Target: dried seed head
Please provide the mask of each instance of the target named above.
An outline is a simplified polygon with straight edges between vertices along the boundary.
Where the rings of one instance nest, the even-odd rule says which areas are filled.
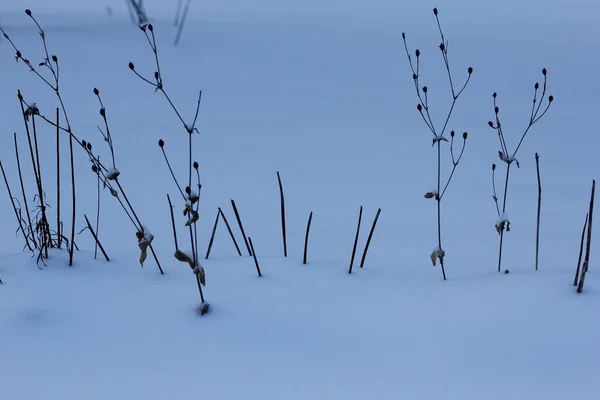
[[[88,142],[86,146],[87,150],[90,151],[92,150],[92,144]]]
[[[81,144],[85,149],[87,145],[87,143],[84,139],[83,141],[82,139]]]
[[[185,192],[189,195],[191,193],[191,189],[188,185],[185,189]]]
[[[488,125],[493,128],[494,126],[493,122],[492,121],[488,121]]]
[[[31,17],[32,13],[30,9],[26,9],[25,12],[29,17],[30,15]]]
[[[539,84],[537,81],[534,86],[535,90],[538,90],[539,88]]]
[[[156,71],[154,74],[155,79],[158,81],[159,77],[159,73]]]
[[[497,105],[495,108],[495,114],[498,114],[499,112],[499,108]]]
[[[493,95],[494,100],[497,96],[497,94],[495,91],[493,94]]]
[[[434,15],[438,16],[436,15],[438,15],[438,11],[437,8],[434,8],[433,11]]]
[[[424,86],[422,89],[424,93],[427,93],[428,90],[427,86]]]
[[[445,50],[445,46],[444,43],[441,43],[439,46],[440,50],[443,51]]]
[[[94,88],[93,91],[95,95],[99,95],[99,90],[96,88]]]
[[[492,163],[492,171],[495,171],[496,167],[496,166],[495,162],[493,165]]]
[[[193,167],[196,171],[197,169],[198,171],[199,165],[197,161],[194,161],[193,166]]]
[[[100,110],[100,115],[104,117],[105,117],[105,110],[106,109],[102,108]]]
[[[553,102],[554,98],[553,95],[550,95],[548,98],[548,100],[550,103]]]
[[[545,77],[547,75],[547,71],[546,68],[544,68],[542,69],[542,73]]]
[[[413,80],[417,80],[418,76],[414,73],[413,74]]]
[[[468,134],[469,133],[465,132],[463,134],[463,139],[466,140],[468,136]]]
[[[473,69],[474,68],[470,67],[468,69],[468,73],[470,76],[473,72]]]
[[[159,145],[159,147],[163,148],[165,143],[164,144],[164,140],[160,139],[158,143]]]
[[[417,58],[420,57],[420,51],[418,48],[415,52],[415,54]]]
[[[57,61],[58,63],[58,59],[56,55],[53,55],[52,57],[52,61],[56,63]]]
[[[148,28],[149,31],[153,32],[153,25],[151,24],[149,24],[147,28]]]
[[[134,64],[131,62],[129,62],[129,68],[130,70],[134,70],[135,68]]]
[[[450,136],[453,137],[455,136],[455,132],[453,130],[450,132]]]
[[[421,104],[419,104],[417,105],[417,109],[420,113],[422,111],[422,107]]]
[[[98,169],[96,165],[94,163],[91,168],[94,173],[98,173]]]
[[[406,39],[406,37],[405,32],[402,32],[402,38],[405,39]]]
[[[22,56],[20,51],[18,50],[17,49],[16,54],[17,58],[21,58]]]

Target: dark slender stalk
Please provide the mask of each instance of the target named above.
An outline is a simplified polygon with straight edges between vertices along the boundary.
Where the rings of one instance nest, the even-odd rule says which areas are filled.
[[[206,254],[205,259],[209,258],[213,243],[214,243],[215,234],[216,234],[217,227],[221,213],[222,212],[218,211],[217,214],[210,238],[209,243]]]
[[[87,226],[91,233],[97,245],[99,246],[100,250],[107,261],[111,261],[110,260],[107,254],[99,240],[99,239],[90,222],[87,216],[84,213],[84,217],[86,221]]]
[[[312,220],[313,212],[310,212],[307,225],[305,238],[304,247],[303,264],[307,264],[307,260],[308,242],[311,224]]]
[[[536,166],[538,187],[537,215],[536,234],[536,247],[535,266],[535,270],[538,271],[539,254],[540,232],[541,207],[541,202],[542,190],[540,174],[539,163],[539,154],[535,153]]]
[[[232,198],[231,202],[233,210],[239,226],[241,232],[250,257],[252,255],[251,246],[250,246],[246,235],[243,226],[237,207],[235,202]]]
[[[61,205],[60,186],[61,188],[60,177],[60,130],[57,126],[56,132],[56,136],[57,168],[57,202],[56,206],[57,214],[58,247],[60,249],[62,245],[61,219],[60,215]],[[56,113],[56,123],[58,127],[60,124],[60,110],[57,106]]]
[[[150,244],[149,247],[153,256],[154,259],[157,264],[157,266],[161,275],[164,275],[164,272],[159,261],[152,244]]]
[[[230,226],[226,217],[221,208],[219,208],[219,212],[223,220],[224,221],[228,231],[237,251],[239,256],[243,256],[242,255],[241,251],[238,245],[232,230]]]
[[[277,171],[277,175],[280,193],[281,213],[282,229],[282,233],[284,253],[284,257],[287,257],[287,241],[286,228],[285,207],[285,203],[284,194],[283,190],[282,183],[279,171]]]
[[[39,150],[37,136],[37,129],[35,121],[35,112],[31,116],[34,142],[35,156],[35,167],[38,172],[38,191],[41,215],[41,247],[40,252],[44,252],[45,258],[48,258],[48,247],[52,247],[52,243],[50,229],[46,213],[46,205],[45,196],[43,188],[43,182],[39,154]]]
[[[593,213],[595,193],[595,187],[596,181],[593,179],[591,196],[589,210],[588,225],[587,229],[586,250],[585,255],[578,287],[577,292],[582,293],[584,285],[585,279],[589,266],[590,252],[591,248],[592,232]]]
[[[188,0],[182,14],[177,33],[175,40],[174,45],[177,46],[180,40],[181,36],[184,26],[186,18],[188,13],[191,0]]]
[[[589,214],[587,212],[586,215],[584,225],[582,230],[580,246],[578,259],[575,277],[574,278],[574,286],[578,286],[580,270],[583,253],[584,245],[585,241],[585,237]]]
[[[360,268],[363,268],[364,264],[367,254],[373,235],[377,222],[381,212],[381,208],[379,208],[377,212],[367,240],[360,264]]]
[[[510,168],[511,164],[508,162],[507,166],[505,182],[504,189],[503,202],[502,211],[503,215],[506,211],[506,207],[508,187],[510,172]],[[498,256],[498,272],[502,271],[501,270],[502,260],[503,240],[505,229],[502,229],[500,233],[499,251]]]
[[[142,224],[136,213],[123,188],[118,179],[113,180],[117,185],[131,213],[137,222],[137,226],[136,227],[139,231],[143,231]],[[148,247],[149,247],[159,270],[161,275],[164,275],[164,272],[159,261],[154,249],[151,243]]]
[[[73,257],[75,241],[74,240],[75,235],[76,213],[76,198],[75,175],[74,157],[73,150],[73,141],[72,136],[69,137],[70,155],[71,174],[72,196],[72,220],[71,239],[71,243],[69,251],[69,266],[73,266]]]
[[[445,254],[442,246],[441,235],[441,195],[440,191],[441,187],[441,141],[437,141],[437,192],[436,196],[437,208],[437,218],[438,240],[438,256],[440,261],[440,265],[443,276],[443,280],[446,281],[447,280],[445,271],[444,262],[444,256]]]
[[[99,229],[100,213],[101,195],[100,197],[101,189],[101,183],[100,174],[101,173],[97,172],[97,195],[96,202],[97,200],[96,219],[96,234],[99,235]],[[94,257],[96,260],[97,256],[98,246],[98,241],[95,246],[94,253]],[[100,157],[98,155],[98,161]]]
[[[167,196],[170,212],[174,241],[176,251],[179,250],[177,237],[177,233],[176,229],[175,220],[172,202],[169,195],[167,193]]]
[[[10,198],[20,229],[24,237],[26,245],[29,249],[29,250],[34,251],[29,242],[28,237],[26,232],[23,227],[22,220],[19,215],[18,209],[15,203],[14,197],[13,197],[7,177],[1,161],[0,162],[0,169],[2,172],[3,176],[7,189],[8,194]]]
[[[23,232],[25,233],[27,238],[31,232],[31,241],[33,242],[34,248],[39,248],[34,234],[34,228],[32,223],[26,194],[24,184],[20,162],[20,158],[16,133],[13,134],[14,140],[16,159],[17,166],[20,182],[21,191],[23,198],[27,220],[28,226],[28,233]],[[29,242],[27,246],[29,247]]]
[[[130,0],[125,0],[130,18],[133,24],[136,25],[137,25],[138,22],[135,17]]]
[[[356,233],[352,251],[351,259],[348,273],[351,274],[356,253],[359,237],[363,210],[363,206],[360,206],[359,215]]]
[[[255,264],[257,271],[259,277],[262,277],[262,274],[260,268],[255,251],[253,245],[252,241],[250,237],[248,237],[250,248],[251,246],[251,251]]]
[[[178,26],[179,24],[180,17],[182,5],[182,0],[178,0],[178,1],[175,18],[174,23],[175,26]]]

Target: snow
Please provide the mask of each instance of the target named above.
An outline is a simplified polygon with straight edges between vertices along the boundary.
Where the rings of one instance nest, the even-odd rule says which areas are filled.
[[[52,3],[30,0],[25,4],[10,3],[1,12],[0,23],[30,60],[42,60],[39,34],[20,8],[30,6],[45,30],[50,51],[59,57],[62,94],[75,135],[92,143],[103,140],[95,127],[102,124],[93,87],[101,89],[119,162],[119,181],[141,220],[152,227],[152,242],[166,275],[160,275],[151,256],[140,269],[136,231],[114,197],[103,191],[99,237],[112,261],[93,257],[94,240],[86,230],[78,235],[73,267],[67,267],[67,251],[53,251],[42,270],[25,251],[4,186],[0,188],[0,373],[3,398],[12,399],[290,399],[595,399],[598,395],[600,281],[594,266],[598,239],[593,239],[591,264],[583,294],[576,294],[572,282],[591,182],[598,172],[594,130],[600,82],[594,79],[600,55],[596,2],[558,0],[552,3],[507,1],[490,4],[465,0],[437,6],[448,41],[451,65],[458,71],[474,66],[473,79],[458,101],[448,128],[468,132],[470,143],[441,206],[446,283],[427,257],[437,239],[436,209],[423,196],[423,183],[436,179],[436,153],[429,144],[432,138],[416,109],[415,93],[399,34],[404,30],[422,54],[420,74],[427,86],[433,120],[441,119],[451,103],[430,4],[325,0],[250,3],[232,0],[193,7],[179,46],[174,49],[173,4],[147,0],[147,10],[155,25],[165,89],[187,122],[192,122],[200,89],[204,95],[196,126],[203,135],[194,135],[194,156],[203,172],[198,226],[199,254],[203,258],[218,207],[222,207],[241,247],[244,243],[229,204],[235,198],[246,232],[254,242],[263,277],[258,278],[252,257],[239,257],[223,224],[219,225],[209,260],[200,260],[208,278],[203,293],[211,311],[200,317],[198,285],[187,263],[177,262],[166,194],[177,195],[157,141],[162,138],[169,144],[170,163],[180,183],[188,180],[187,132],[162,95],[135,77],[127,67],[130,60],[147,77],[154,71],[154,57],[142,32],[128,22],[122,1],[107,0],[99,5],[73,1]],[[543,67],[548,68],[549,90],[557,99],[546,116],[532,128],[519,151],[520,168],[512,171],[506,209],[515,227],[504,234],[503,268],[511,274],[497,274],[498,233],[488,225],[495,213],[489,167],[497,159],[498,140],[486,123],[493,115],[491,92],[501,93],[504,132],[509,145],[517,143],[528,121],[533,85]],[[55,95],[15,59],[6,41],[0,39],[0,98],[3,139],[0,156],[16,197],[20,188],[10,133],[17,132],[20,150],[29,151],[16,95],[18,89],[47,116],[55,115]],[[76,147],[77,233],[85,226],[83,215],[95,216],[97,180],[85,152]],[[362,205],[367,215],[383,208],[365,266],[347,274],[356,227],[356,211]],[[52,225],[55,218],[55,129],[40,124],[38,135]],[[70,164],[66,134],[61,142],[63,231],[70,231]],[[534,271],[537,189],[534,153],[539,152],[543,191],[539,272]],[[277,170],[285,190],[289,258],[283,258]],[[181,247],[190,247],[182,210],[174,208]],[[35,191],[28,157],[21,160],[30,203]],[[313,211],[307,265],[302,264],[306,217]],[[363,221],[357,253],[362,251],[371,225],[368,218]],[[108,147],[95,146],[103,161],[111,159]],[[453,164],[446,158],[441,171],[447,175]],[[104,12],[105,4],[113,7],[113,19]]]

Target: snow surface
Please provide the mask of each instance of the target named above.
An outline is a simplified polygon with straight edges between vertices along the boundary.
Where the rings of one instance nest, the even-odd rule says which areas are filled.
[[[203,90],[194,154],[203,174],[199,229],[200,255],[204,255],[218,206],[222,208],[243,247],[229,199],[235,199],[247,234],[252,237],[264,277],[258,278],[251,256],[238,257],[224,226],[219,226],[210,259],[202,261],[208,283],[203,292],[212,309],[205,317],[195,313],[200,302],[196,280],[185,263],[176,261],[166,194],[178,195],[157,143],[161,138],[179,181],[187,181],[187,134],[163,97],[133,75],[126,65],[131,61],[142,75],[153,76],[153,56],[142,33],[128,22],[123,2],[32,1],[3,5],[0,23],[29,59],[42,61],[39,34],[20,8],[31,7],[46,31],[50,52],[60,57],[61,87],[73,129],[107,160],[111,156],[96,127],[102,124],[93,87],[99,87],[109,120],[123,185],[142,222],[153,227],[153,243],[166,274],[160,276],[151,256],[140,269],[136,230],[107,190],[103,193],[99,236],[112,261],[93,260],[94,241],[86,230],[79,235],[74,267],[67,267],[67,252],[54,252],[42,271],[23,249],[8,196],[0,189],[0,392],[7,399],[389,399],[594,399],[598,397],[600,283],[595,268],[595,240],[584,294],[576,295],[572,282],[592,178],[598,178],[597,137],[599,27],[595,20],[599,5],[589,0],[541,2],[480,2],[464,0],[443,4],[323,0],[246,2],[235,0],[194,4],[179,47],[172,47],[174,4],[147,0],[147,12],[154,18],[165,88],[187,121],[193,118],[199,89]],[[417,102],[400,35],[405,31],[410,46],[421,49],[421,79],[427,86],[434,121],[440,120],[451,103],[431,8],[437,4],[449,43],[449,55],[458,80],[470,65],[474,67],[472,81],[461,96],[449,128],[469,132],[468,146],[442,203],[446,283],[428,258],[436,235],[435,203],[423,199],[424,189],[435,185],[436,165],[428,131],[415,108]],[[497,136],[486,124],[493,115],[491,92],[498,92],[509,149],[518,141],[528,119],[534,81],[541,79],[541,67],[547,67],[549,91],[556,98],[549,112],[530,132],[519,152],[521,168],[512,171],[507,207],[513,228],[504,237],[503,265],[511,274],[496,274],[498,235],[489,220],[496,212],[491,196],[491,164],[497,160]],[[16,89],[50,116],[57,105],[52,92],[15,60],[7,40],[0,40],[0,116],[3,139],[0,156],[12,185],[18,187],[11,133],[17,132],[22,150],[26,146]],[[84,150],[75,154],[78,196],[77,232],[84,227],[83,214],[95,216],[97,182]],[[383,208],[364,268],[347,273],[356,226],[356,214],[364,205],[359,257],[377,208]],[[39,138],[52,224],[54,217],[54,129],[42,127]],[[540,153],[543,194],[540,271],[534,272],[537,187],[534,153]],[[289,258],[283,257],[276,171],[281,173],[286,199]],[[301,263],[307,216],[313,211],[307,266]],[[63,174],[62,219],[70,215],[69,176]],[[69,170],[69,157],[61,157],[64,174]],[[23,163],[27,183],[32,184],[31,172]],[[186,222],[176,205],[179,228]],[[114,18],[104,12],[104,4],[113,7]],[[68,154],[68,140],[62,140],[62,155]],[[453,165],[447,159],[442,171],[447,174]]]

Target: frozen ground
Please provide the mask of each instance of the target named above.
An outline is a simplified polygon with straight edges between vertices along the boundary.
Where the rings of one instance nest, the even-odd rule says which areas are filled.
[[[600,391],[597,311],[600,303],[594,248],[585,293],[577,296],[571,284],[592,177],[598,179],[597,142],[599,28],[593,19],[595,3],[558,1],[547,4],[507,2],[484,7],[477,2],[461,1],[437,5],[451,46],[450,59],[458,76],[472,65],[474,79],[460,100],[450,128],[470,133],[467,150],[444,202],[444,232],[448,281],[430,263],[429,254],[436,243],[434,203],[422,198],[434,185],[435,163],[431,140],[415,108],[416,102],[400,36],[405,30],[410,44],[423,52],[423,74],[440,118],[448,101],[431,5],[375,1],[371,4],[328,2],[291,2],[287,8],[268,0],[246,9],[234,1],[195,5],[179,48],[173,48],[172,6],[150,1],[147,9],[155,19],[166,88],[187,117],[193,114],[198,89],[204,90],[195,157],[199,161],[204,185],[201,212],[201,254],[205,249],[218,206],[235,222],[228,201],[235,198],[248,234],[252,236],[264,276],[258,279],[251,257],[239,258],[221,226],[210,260],[204,262],[211,313],[201,318],[193,311],[199,302],[195,280],[188,268],[174,260],[166,193],[177,194],[156,142],[163,138],[177,173],[185,176],[187,136],[162,98],[133,76],[126,63],[133,60],[140,71],[153,72],[152,57],[143,35],[128,23],[120,2],[105,2],[114,8],[115,17],[82,2],[11,4],[0,15],[0,24],[31,60],[41,57],[39,38],[21,8],[30,6],[46,29],[51,52],[60,57],[63,95],[77,136],[103,148],[96,126],[102,124],[91,88],[98,87],[106,104],[122,181],[145,224],[154,232],[156,248],[167,274],[160,277],[151,259],[140,269],[134,230],[108,193],[103,194],[101,238],[113,262],[93,260],[93,242],[81,233],[73,269],[66,266],[66,253],[53,253],[47,268],[40,271],[22,248],[7,194],[0,193],[0,378],[3,396],[12,399],[183,399],[191,396],[215,399],[533,399],[596,398]],[[493,226],[497,218],[491,196],[490,164],[497,161],[497,138],[486,122],[493,117],[490,94],[497,90],[510,144],[514,145],[528,116],[532,85],[546,66],[555,105],[526,140],[519,157],[521,168],[513,172],[508,207],[513,229],[506,237],[504,262],[511,274],[495,274],[498,236]],[[56,104],[51,92],[15,61],[7,41],[0,42],[0,118],[2,124],[0,156],[14,185],[18,185],[11,136],[16,131],[25,147],[16,93],[18,88],[50,115]],[[365,206],[360,250],[378,207],[382,212],[364,269],[347,274],[359,205]],[[96,183],[83,152],[77,153],[78,230],[82,228],[83,213],[94,216]],[[540,272],[534,273],[536,186],[534,152],[540,152],[544,188]],[[282,174],[288,212],[289,258],[282,257],[276,171]],[[305,220],[314,211],[308,266],[301,263]],[[46,180],[54,183],[53,150],[42,153]],[[45,127],[41,147],[53,149],[54,131]],[[71,209],[67,199],[63,200],[63,215]],[[54,189],[46,187],[52,204]]]

